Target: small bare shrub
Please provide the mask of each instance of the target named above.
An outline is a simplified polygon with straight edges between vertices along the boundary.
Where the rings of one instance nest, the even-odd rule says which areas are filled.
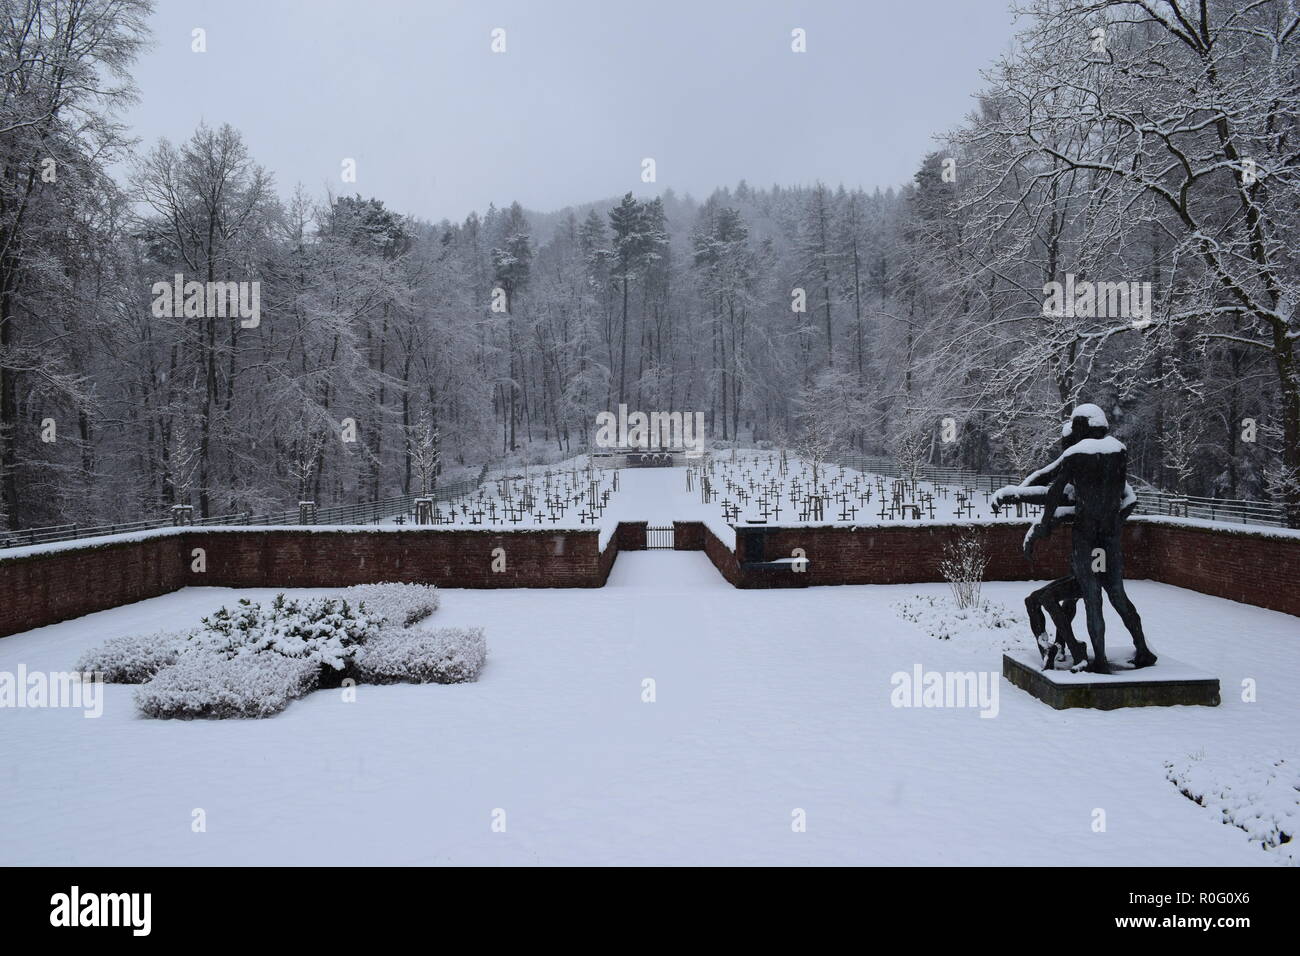
[[[989,561],[982,539],[972,531],[963,533],[955,543],[945,544],[943,551],[944,556],[940,564],[940,572],[949,584],[958,607],[964,609],[977,607],[980,603],[980,594],[983,575]]]

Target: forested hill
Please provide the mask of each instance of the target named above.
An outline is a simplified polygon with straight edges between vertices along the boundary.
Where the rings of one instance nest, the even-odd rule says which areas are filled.
[[[17,20],[0,21],[0,40],[16,75],[0,102],[0,517],[9,527],[159,515],[174,501],[191,501],[200,515],[278,509],[308,498],[324,504],[416,491],[439,470],[516,453],[582,449],[602,409],[704,410],[711,440],[794,439],[813,430],[837,447],[1020,473],[1041,462],[1071,404],[1092,400],[1108,410],[1138,478],[1188,493],[1299,499],[1300,435],[1296,137],[1300,36],[1285,0],[1211,4],[1196,31],[1116,4],[1100,54],[1089,41],[1100,4],[1046,3],[1025,20],[1014,54],[992,65],[969,122],[944,134],[909,182],[867,191],[820,183],[756,187],[741,181],[698,200],[637,181],[626,195],[543,215],[504,203],[455,223],[425,224],[362,194],[317,195],[278,183],[234,127],[199,125],[186,142],[133,145],[114,121],[145,26],[140,4],[103,3],[103,19],[20,33]],[[239,283],[241,311],[213,312],[210,283]]]

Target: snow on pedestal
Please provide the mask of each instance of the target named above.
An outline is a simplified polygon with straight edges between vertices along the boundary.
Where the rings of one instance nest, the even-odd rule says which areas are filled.
[[[1219,678],[1191,666],[1162,655],[1155,666],[1136,669],[1127,661],[1133,650],[1125,646],[1120,657],[1107,657],[1113,673],[1102,674],[1064,670],[1043,670],[1041,658],[1036,651],[1021,648],[1003,654],[1003,676],[1012,684],[1023,689],[1055,709],[1088,708],[1107,710],[1126,707],[1183,705],[1219,706],[1220,701]]]

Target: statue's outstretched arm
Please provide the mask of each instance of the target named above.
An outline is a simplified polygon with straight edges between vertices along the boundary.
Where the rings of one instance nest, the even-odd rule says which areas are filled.
[[[1039,522],[1042,526],[1045,534],[1049,534],[1055,522],[1055,514],[1065,497],[1065,487],[1072,483],[1073,471],[1071,459],[1066,458],[1060,465],[1055,478],[1049,487],[1044,500],[1044,510]]]
[[[1054,481],[1066,458],[1062,455],[1045,467],[1032,473],[1017,485],[1005,486],[995,491],[990,502],[996,507],[1006,504],[1026,503],[1037,504],[1041,502],[1046,488]]]

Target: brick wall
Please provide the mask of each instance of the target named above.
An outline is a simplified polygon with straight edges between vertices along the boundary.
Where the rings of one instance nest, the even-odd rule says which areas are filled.
[[[385,581],[468,588],[570,587],[601,587],[619,547],[616,533],[603,556],[598,549],[598,530],[584,531],[565,530],[529,531],[466,530],[358,531],[187,531],[187,548],[204,547],[207,558],[207,573],[190,575],[190,583],[234,587],[337,587]],[[505,571],[492,571],[495,549],[504,550]]]
[[[957,542],[964,530],[955,524],[875,528],[771,528],[765,538],[763,552],[766,560],[791,557],[795,548],[802,548],[810,564],[804,574],[812,585],[913,583],[943,580],[940,568],[945,545]],[[1034,562],[1026,562],[1021,549],[1027,525],[999,523],[979,528],[989,560],[985,580],[1021,580],[1050,579],[1065,574],[1069,534],[1059,532],[1036,545]],[[1139,576],[1130,567],[1129,576]]]
[[[740,568],[740,562],[731,545],[723,542],[705,525],[700,522],[699,526],[702,549],[725,579],[735,587],[758,586],[757,584],[746,584],[746,579]]]
[[[121,541],[78,544],[20,557],[0,557],[0,637],[158,595],[189,585],[244,587],[334,587],[382,581],[421,582],[452,588],[603,587],[619,551],[646,547],[645,522],[622,523],[602,552],[597,530],[529,531],[403,529],[399,531],[212,530],[198,528]],[[807,572],[746,570],[731,547],[700,522],[674,522],[676,549],[703,550],[729,583],[742,588],[938,581],[944,543],[958,539],[962,526],[940,525],[875,528],[769,528],[763,542],[764,556],[771,561],[802,547],[810,563]],[[1136,518],[1126,526],[1126,577],[1151,579],[1300,616],[1300,538],[1234,529],[1214,529]],[[1041,580],[1065,574],[1068,531],[1039,544],[1032,565],[1020,553],[1026,524],[996,523],[980,526],[990,559],[986,580]],[[192,549],[204,548],[207,572],[191,572]],[[492,572],[492,550],[505,548],[506,571]]]
[[[885,584],[940,581],[944,545],[956,541],[964,531],[963,525],[937,525],[857,528],[766,528],[762,543],[763,559],[792,558],[795,547],[803,549],[810,564],[805,572],[748,569],[705,527],[697,522],[677,524],[679,547],[702,547],[727,581],[740,588],[795,587],[810,585]],[[1154,580],[1300,616],[1300,539],[1244,529],[1205,528],[1139,518],[1125,525],[1125,578]],[[1021,550],[1027,523],[990,523],[978,527],[989,559],[985,580],[1047,580],[1067,574],[1069,531],[1064,529],[1036,544],[1033,562],[1025,561]]]
[[[642,521],[638,522],[620,522],[612,539],[617,541],[617,547],[619,551],[638,550],[647,550],[647,532],[648,522]]]
[[[674,521],[674,549],[679,550],[704,550],[705,546],[704,541],[705,528],[703,522],[694,522]]]
[[[603,587],[618,552],[620,534],[615,534],[602,553],[598,548],[599,531],[358,531],[236,530],[192,529],[125,541],[62,547],[43,553],[7,559],[0,555],[0,637],[152,597],[187,586],[268,587],[336,587],[384,581],[428,583],[451,588]],[[203,548],[206,572],[191,572],[192,550]],[[493,549],[505,548],[504,572],[492,572]]]
[[[188,558],[181,535],[168,535],[31,555],[20,558],[0,559],[0,637],[167,593],[188,584]]]
[[[1129,523],[1133,544],[1128,550],[1137,550],[1144,558],[1146,577],[1224,598],[1300,616],[1300,539],[1142,520]]]

